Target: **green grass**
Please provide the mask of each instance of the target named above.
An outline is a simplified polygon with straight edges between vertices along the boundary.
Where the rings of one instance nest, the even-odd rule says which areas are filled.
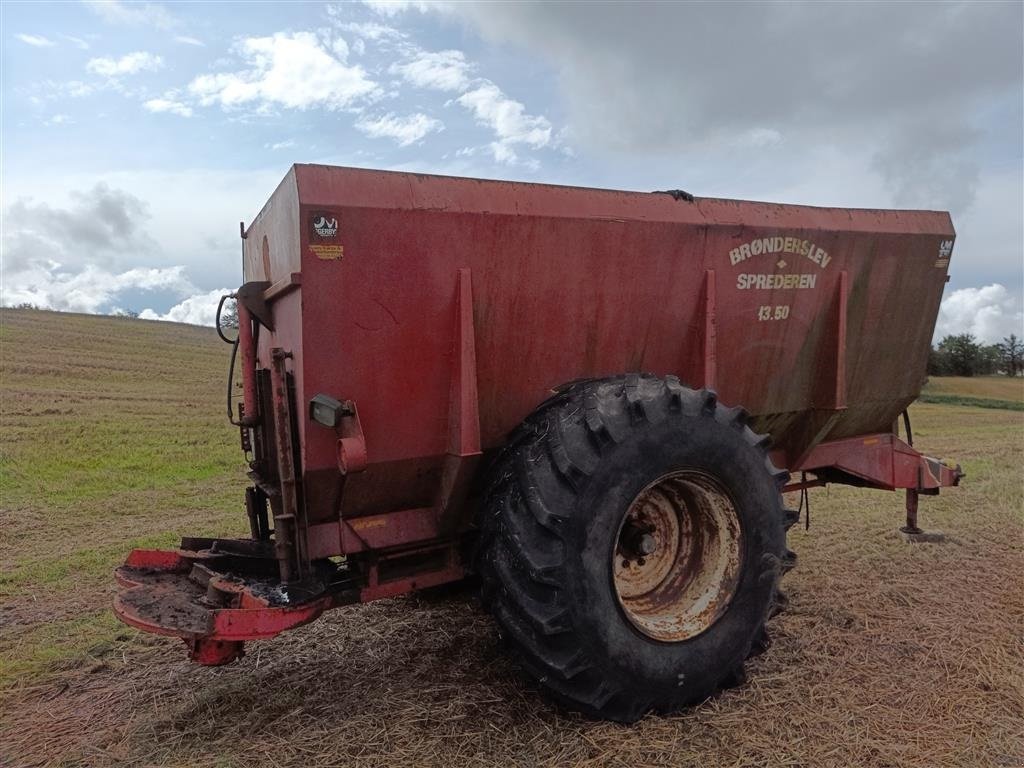
[[[919,403],[928,403],[1016,411],[1024,411],[1024,377],[989,376],[977,377],[930,377],[918,399]]]
[[[0,343],[0,375],[2,382],[0,485],[5,542],[21,538],[19,545],[4,561],[3,569],[46,555],[44,541],[19,536],[27,523],[74,536],[70,552],[116,544],[130,538],[122,523],[162,513],[174,518],[191,513],[219,520],[228,507],[238,507],[244,482],[244,461],[238,446],[237,430],[222,416],[227,349],[209,328],[31,311],[4,310]]]
[[[0,493],[14,504],[33,502],[61,508],[91,503],[117,493],[145,490],[163,490],[185,483],[206,481],[231,474],[240,467],[238,450],[232,456],[223,440],[217,439],[224,430],[222,426],[184,412],[170,422],[128,410],[122,423],[110,423],[108,413],[86,412],[58,417],[43,417],[27,429],[11,428],[12,450],[7,453]],[[208,435],[201,443],[195,439],[198,432]]]
[[[173,547],[182,535],[244,535],[247,528],[242,507],[245,468],[236,430],[225,420],[223,403],[228,350],[211,329],[145,321],[4,309],[0,326],[0,517],[0,592],[8,622],[0,642],[0,663],[6,683],[30,684],[36,677],[55,674],[68,659],[89,656],[91,646],[116,631],[136,637],[99,606],[108,604],[113,570],[134,547]]]
[[[17,566],[0,574],[0,596],[5,597],[17,596],[22,589],[55,588],[77,588],[111,579],[111,569],[122,560],[127,552],[136,548],[152,549],[176,547],[181,537],[169,531],[161,534],[121,540],[103,547],[79,549],[63,555],[21,560]]]
[[[108,610],[88,612],[73,619],[35,624],[30,630],[18,634],[17,643],[7,648],[0,666],[0,690],[9,689],[19,685],[24,686],[69,669],[80,668],[88,669],[93,664],[101,663],[118,646],[129,642],[134,633],[126,627]]]
[[[917,400],[922,403],[935,403],[971,407],[1019,411],[1024,411],[1024,402],[973,397],[951,394],[939,394],[923,393]]]
[[[1020,405],[1024,404],[1024,377],[992,376],[979,376],[977,377],[929,377],[922,393],[922,402],[943,402],[952,404],[973,405],[980,407],[1009,407],[1004,405],[995,406],[987,405],[980,405],[981,401],[993,401]]]

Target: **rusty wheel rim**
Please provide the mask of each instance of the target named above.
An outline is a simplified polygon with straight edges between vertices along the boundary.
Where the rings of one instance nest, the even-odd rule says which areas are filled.
[[[688,470],[668,474],[651,483],[637,495],[620,524],[613,555],[613,577],[617,600],[634,628],[658,641],[679,642],[695,637],[710,628],[726,610],[736,589],[742,568],[742,537],[736,508],[728,494],[710,477],[702,473]]]

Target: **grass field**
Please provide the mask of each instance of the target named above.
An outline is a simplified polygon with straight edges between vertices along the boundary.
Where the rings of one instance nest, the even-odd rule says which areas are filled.
[[[110,614],[111,570],[133,545],[173,545],[180,534],[246,535],[241,493],[245,481],[236,433],[223,418],[226,347],[207,328],[5,309],[0,334],[0,547],[0,765],[7,766],[522,766],[1019,766],[1024,757],[1024,412],[933,403],[912,406],[916,443],[928,453],[962,463],[967,475],[962,487],[922,501],[921,523],[949,534],[948,544],[906,545],[897,535],[903,500],[896,494],[837,487],[812,492],[812,527],[790,532],[800,564],[786,579],[790,609],[770,623],[773,647],[749,664],[750,682],[674,717],[648,717],[632,728],[588,721],[555,709],[532,690],[502,656],[491,622],[468,600],[398,599],[338,610],[312,625],[250,647],[245,659],[216,670],[190,665],[179,642],[129,631]],[[931,380],[928,394],[1012,402],[1024,400],[1017,383],[999,379]]]
[[[1024,410],[1024,377],[989,376],[977,377],[933,377],[929,379],[920,398],[922,402],[972,406],[1008,410]]]

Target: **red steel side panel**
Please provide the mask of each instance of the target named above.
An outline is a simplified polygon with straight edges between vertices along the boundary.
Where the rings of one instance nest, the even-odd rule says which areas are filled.
[[[492,448],[558,384],[582,377],[638,370],[677,375],[690,386],[714,385],[724,403],[744,405],[784,450],[791,468],[821,441],[884,432],[919,392],[955,233],[947,213],[828,209],[711,199],[683,202],[664,195],[472,180],[319,166],[295,166],[251,228],[245,244],[245,280],[267,280],[261,237],[268,237],[272,282],[301,270],[301,287],[273,304],[278,333],[261,335],[261,366],[269,344],[293,350],[307,506],[313,521],[331,519],[338,498],[336,434],[307,420],[305,403],[318,392],[357,402],[368,453],[367,471],[348,477],[344,492],[345,516],[432,507],[449,441],[452,378],[457,372],[459,270],[470,270],[481,448]]]

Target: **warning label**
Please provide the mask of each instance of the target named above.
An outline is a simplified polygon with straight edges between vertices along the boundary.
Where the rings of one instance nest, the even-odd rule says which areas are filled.
[[[319,244],[311,243],[308,250],[321,260],[340,260],[343,256],[343,246],[339,244]]]

